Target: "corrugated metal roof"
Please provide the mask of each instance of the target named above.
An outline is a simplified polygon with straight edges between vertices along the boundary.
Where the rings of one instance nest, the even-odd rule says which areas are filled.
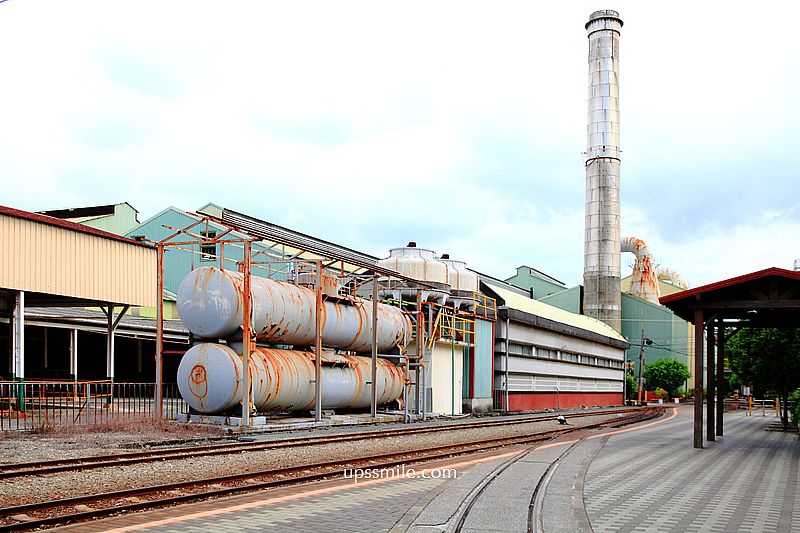
[[[517,293],[508,288],[483,280],[504,302],[507,307],[528,313],[570,326],[588,331],[627,343],[626,339],[612,327],[597,319],[569,312]]]
[[[134,240],[112,233],[74,222],[43,214],[26,211],[0,205],[0,214],[12,217],[63,228],[69,230],[92,235],[122,242],[124,243],[153,249],[154,247],[148,244]]]
[[[116,235],[51,217],[0,207],[0,288],[70,298],[82,302],[110,302],[123,305],[156,306],[156,248]],[[71,305],[62,298],[63,305]]]

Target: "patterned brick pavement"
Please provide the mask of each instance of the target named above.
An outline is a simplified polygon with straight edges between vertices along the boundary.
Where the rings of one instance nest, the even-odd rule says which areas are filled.
[[[701,450],[692,449],[692,410],[684,408],[676,420],[650,428],[612,436],[589,467],[585,483],[584,499],[591,524],[595,532],[777,532],[800,533],[800,487],[798,483],[798,462],[800,458],[800,442],[797,435],[765,430],[776,418],[746,417],[741,413],[725,415],[725,437]]]

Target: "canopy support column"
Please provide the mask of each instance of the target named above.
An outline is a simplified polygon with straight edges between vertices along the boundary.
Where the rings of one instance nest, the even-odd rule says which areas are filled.
[[[694,448],[703,448],[703,350],[703,335],[704,331],[703,316],[703,311],[699,309],[694,310],[695,349],[694,388],[694,427],[693,432]]]
[[[717,382],[716,426],[716,436],[723,436],[724,395],[725,389],[724,362],[724,355],[725,337],[724,324],[721,318],[718,322],[717,334],[716,338],[717,344],[717,357],[716,368],[717,374],[716,378]]]
[[[709,320],[707,327],[707,364],[706,374],[707,400],[707,409],[706,413],[707,419],[706,424],[707,440],[712,441],[716,441],[715,418],[715,401],[716,397],[715,390],[716,379],[715,366],[715,332],[714,321]]]

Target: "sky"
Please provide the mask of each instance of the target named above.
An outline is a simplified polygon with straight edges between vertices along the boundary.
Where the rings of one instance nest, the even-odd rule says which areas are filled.
[[[33,211],[128,201],[143,221],[170,205],[191,211],[211,202],[381,257],[409,241],[465,261],[474,269],[501,279],[513,275],[517,266],[530,265],[572,286],[582,282],[588,44],[584,24],[594,9],[617,9],[623,20],[620,67],[622,234],[645,239],[658,264],[677,270],[693,287],[770,266],[789,268],[800,255],[800,42],[796,35],[800,2],[644,2],[638,1],[504,2],[314,2],[169,0],[7,0],[0,3],[0,204]],[[622,257],[623,275],[629,274],[634,256]]]

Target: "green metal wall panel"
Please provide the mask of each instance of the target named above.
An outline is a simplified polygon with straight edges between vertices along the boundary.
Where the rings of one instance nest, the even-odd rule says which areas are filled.
[[[540,298],[536,298],[536,299],[555,307],[577,314],[581,314],[581,286],[577,286]]]
[[[644,346],[644,359],[645,365],[656,360],[666,358],[675,359],[685,364],[689,363],[686,349],[687,341],[687,329],[686,322],[676,317],[670,310],[665,307],[653,304],[639,298],[623,293],[622,298],[622,333],[631,343],[626,355],[627,359],[634,362],[635,372],[638,373],[639,357],[641,347],[642,331],[644,329],[644,338],[652,340],[652,344]]]
[[[533,273],[530,267],[522,266],[517,268],[517,273],[504,281],[514,286],[528,291],[533,290],[533,298],[539,300],[547,296],[563,291],[567,286],[545,279]]]
[[[194,269],[204,266],[220,266],[220,259],[202,260],[200,253],[200,244],[181,247],[187,250],[170,247],[165,248],[164,261],[165,289],[176,294],[184,277]],[[196,219],[177,209],[170,208],[149,220],[129,231],[125,236],[133,238],[141,236],[157,242],[171,235],[176,231],[162,227],[183,228],[193,223]],[[243,260],[243,251],[240,245],[225,245],[224,253],[226,260],[225,268],[230,269],[235,268],[235,264],[226,259]],[[252,271],[253,275],[266,276],[266,272],[262,269],[254,267]],[[192,240],[189,236],[174,238],[175,242]],[[253,253],[266,248],[262,245],[254,244]],[[209,230],[215,229],[218,233],[222,233],[222,227],[215,227],[210,224]],[[273,279],[285,279],[287,276],[273,275]],[[202,230],[196,228],[194,232],[197,233]],[[188,250],[192,249],[197,253],[193,253]],[[218,246],[217,254],[221,253]],[[264,261],[263,255],[259,260]]]

